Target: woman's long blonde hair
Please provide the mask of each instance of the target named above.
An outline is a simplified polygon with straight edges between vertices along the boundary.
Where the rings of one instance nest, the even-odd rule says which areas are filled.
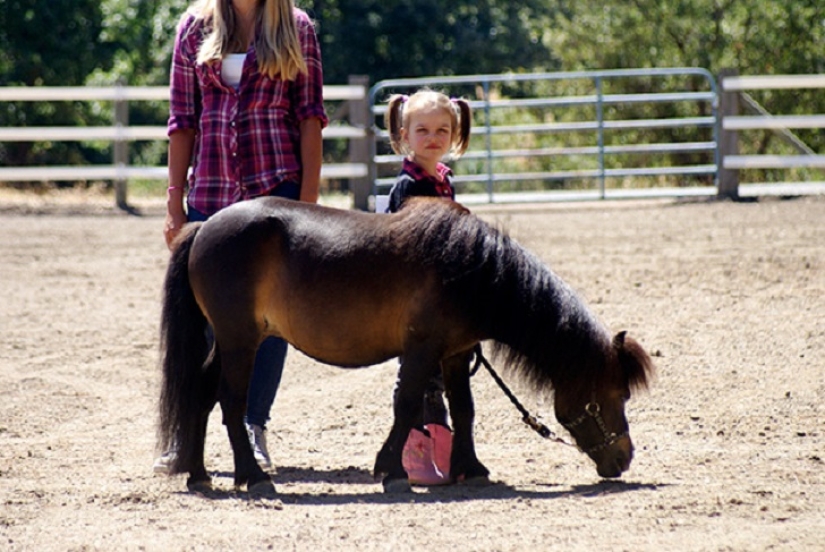
[[[259,0],[256,8],[255,31],[260,28],[260,33],[256,34],[254,46],[258,62],[258,70],[272,79],[279,77],[284,80],[294,80],[299,73],[306,74],[307,68],[298,34],[297,26],[293,11],[294,5],[293,0]],[[246,52],[247,46],[235,30],[236,24],[236,16],[230,0],[197,0],[190,10],[197,18],[205,21],[211,29],[204,39],[198,53],[197,62],[207,64],[220,60],[228,53],[237,52]]]

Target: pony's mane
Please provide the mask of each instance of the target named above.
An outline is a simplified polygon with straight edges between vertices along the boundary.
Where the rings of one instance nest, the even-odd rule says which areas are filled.
[[[470,214],[466,209],[442,200],[416,199],[407,202],[401,212],[407,215],[398,220],[398,242],[405,245],[409,261],[435,267],[449,289],[448,295],[469,318],[468,322],[493,339],[495,351],[505,360],[508,368],[527,380],[536,388],[554,388],[605,383],[621,374],[605,374],[605,366],[618,366],[613,362],[606,362],[608,355],[615,355],[607,329],[599,322],[574,290],[548,267],[504,232]],[[645,382],[644,372],[633,376],[635,383]]]

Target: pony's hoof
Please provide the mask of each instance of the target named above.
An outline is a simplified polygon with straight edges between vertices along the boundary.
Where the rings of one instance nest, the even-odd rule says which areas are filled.
[[[458,480],[461,484],[474,487],[479,487],[488,486],[492,484],[488,476],[484,475],[480,475],[478,476],[474,476],[467,478],[461,477],[460,476]]]
[[[197,494],[207,494],[213,490],[211,479],[206,479],[208,480],[187,481],[187,488],[189,492]]]
[[[383,481],[383,485],[384,493],[391,494],[412,493],[412,488],[408,480],[409,479],[390,479]]]
[[[271,480],[263,480],[248,486],[248,493],[251,498],[272,498],[276,496],[276,492],[275,487]]]

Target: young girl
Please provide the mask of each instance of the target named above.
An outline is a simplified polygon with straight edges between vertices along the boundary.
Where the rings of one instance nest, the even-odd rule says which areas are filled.
[[[441,161],[449,154],[455,159],[466,151],[470,139],[471,111],[468,102],[462,99],[452,99],[441,93],[424,88],[410,96],[396,94],[390,98],[385,120],[389,132],[392,149],[399,154],[405,154],[402,169],[390,193],[388,211],[394,212],[402,208],[405,200],[413,196],[428,196],[454,200],[455,192],[451,182],[452,170]],[[443,395],[444,385],[440,370],[428,382],[423,402],[421,423],[411,431],[403,455],[410,482],[414,484],[440,484],[449,482],[449,449],[451,441]],[[395,399],[400,378],[400,370],[394,394]]]
[[[452,171],[441,161],[448,154],[457,159],[468,148],[471,125],[471,111],[468,102],[462,99],[451,99],[442,93],[425,89],[410,95],[395,95],[390,98],[385,120],[390,136],[390,141],[393,151],[406,156],[400,173],[390,193],[388,212],[395,212],[400,209],[405,199],[412,196],[434,196],[454,200],[455,194],[451,181]]]
[[[328,120],[324,112],[321,55],[313,25],[306,13],[295,8],[292,0],[198,0],[180,20],[174,48],[170,79],[169,155],[168,160],[169,180],[167,214],[163,233],[169,247],[185,222],[202,221],[235,202],[267,195],[311,202],[318,201],[322,146],[321,130]],[[285,341],[270,337],[260,344],[247,400],[246,423],[255,458],[263,468],[271,466],[264,431],[281,377],[287,349]],[[174,442],[160,444],[168,449],[155,463],[155,471],[166,472],[174,458]]]

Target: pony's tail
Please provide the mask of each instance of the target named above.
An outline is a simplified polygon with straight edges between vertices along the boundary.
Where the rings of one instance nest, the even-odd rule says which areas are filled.
[[[192,223],[185,226],[172,253],[165,277],[160,332],[160,343],[162,374],[162,386],[160,396],[158,437],[161,450],[166,451],[174,447],[178,452],[170,468],[170,473],[179,473],[191,470],[196,460],[198,434],[202,432],[204,377],[203,367],[208,354],[208,347],[206,335],[207,321],[196,302],[189,280],[188,263],[191,248],[201,223]]]

